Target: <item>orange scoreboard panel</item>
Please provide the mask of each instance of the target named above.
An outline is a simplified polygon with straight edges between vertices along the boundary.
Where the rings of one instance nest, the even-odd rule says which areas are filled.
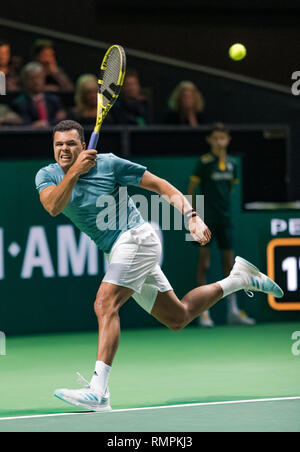
[[[267,266],[268,276],[277,282],[284,291],[284,297],[280,299],[276,299],[272,296],[268,295],[268,301],[271,308],[280,311],[293,311],[300,310],[300,238],[293,238],[280,238],[274,239],[268,244],[267,251]]]

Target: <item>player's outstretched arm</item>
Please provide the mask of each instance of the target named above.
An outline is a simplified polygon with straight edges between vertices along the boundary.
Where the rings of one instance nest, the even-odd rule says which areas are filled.
[[[156,193],[160,195],[176,208],[184,215],[185,215],[193,210],[191,205],[182,193],[166,180],[158,177],[148,171],[146,171],[140,183],[140,187]],[[196,215],[189,219],[189,229],[191,234],[195,240],[205,246],[211,239],[211,232],[198,215]]]
[[[187,191],[187,195],[188,195],[192,196],[193,204],[193,208],[197,207],[196,206],[196,191],[199,185],[199,180],[194,177],[191,177],[190,180]]]
[[[60,184],[56,186],[50,186],[44,189],[40,194],[40,200],[45,209],[51,216],[55,217],[60,214],[69,203],[71,198],[72,192],[81,174],[85,174],[89,172],[92,167],[96,165],[97,151],[95,150],[88,150],[80,153],[76,161],[69,169]]]

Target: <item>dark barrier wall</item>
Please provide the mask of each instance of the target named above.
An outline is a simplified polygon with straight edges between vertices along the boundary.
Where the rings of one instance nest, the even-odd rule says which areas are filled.
[[[266,124],[258,125],[230,125],[231,140],[229,150],[232,155],[238,155],[242,157],[243,165],[243,203],[259,201],[270,202],[284,202],[300,198],[291,198],[293,187],[291,180],[291,174],[293,170],[290,160],[290,131],[288,127],[282,126],[278,127]],[[108,126],[104,125],[102,130],[98,148],[100,152],[111,152],[125,158],[130,158],[154,156],[199,156],[209,151],[209,147],[206,141],[210,126],[201,126],[197,128],[167,126],[136,127]],[[52,130],[33,131],[25,128],[0,130],[0,158],[21,160],[26,155],[26,159],[45,158],[51,158],[53,154],[52,145]],[[88,143],[92,128],[86,130],[86,140]]]
[[[1,3],[1,17],[78,35],[106,42],[117,42],[125,46],[157,54],[218,68],[284,84],[289,85],[291,72],[298,70],[296,56],[300,51],[299,36],[299,2],[286,2],[263,0],[256,2],[248,0],[238,1],[187,0],[183,3],[169,0],[154,0],[150,2],[118,0],[112,2],[105,0],[90,0],[85,4],[74,4],[71,9],[67,3],[56,0],[52,0],[50,8],[41,8],[39,0],[29,0],[23,3],[18,0]],[[227,51],[230,45],[235,42],[242,42],[247,46],[248,54],[244,61],[237,63],[229,59]]]
[[[0,163],[1,174],[0,187],[1,212],[0,221],[0,330],[7,334],[38,333],[97,329],[93,308],[94,298],[104,273],[103,256],[85,236],[80,234],[62,215],[53,219],[42,208],[34,188],[34,179],[36,171],[49,162],[50,161],[9,161]],[[300,215],[292,212],[246,213],[241,210],[241,191],[238,187],[234,194],[234,211],[236,248],[238,253],[261,267],[262,271],[267,271],[266,251],[269,242],[282,237],[300,238]],[[197,258],[197,247],[185,241],[185,231],[163,231],[164,250],[162,267],[179,297],[195,286]],[[198,158],[193,157],[187,158],[178,157],[170,158],[134,158],[134,160],[145,165],[154,173],[167,179],[185,193],[189,177]],[[282,285],[289,289],[286,301],[295,308],[299,291],[298,274],[295,265],[300,259],[299,246],[293,242],[293,246],[276,252],[276,274]],[[271,308],[266,296],[258,294],[253,301],[240,292],[239,299],[241,307],[260,321],[300,320],[300,310],[281,311]],[[132,300],[121,309],[122,328],[155,327],[159,324],[142,310]],[[214,247],[209,281],[214,281],[222,278],[219,254]],[[213,309],[213,316],[218,323],[224,323],[226,315],[226,301],[222,301]],[[132,193],[143,193],[137,189]]]

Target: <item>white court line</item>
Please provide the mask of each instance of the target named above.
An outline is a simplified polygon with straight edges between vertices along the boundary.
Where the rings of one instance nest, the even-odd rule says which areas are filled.
[[[193,407],[202,406],[227,405],[237,404],[252,403],[268,402],[277,401],[300,400],[300,396],[293,397],[270,398],[258,399],[254,399],[230,401],[213,402],[184,404],[172,405],[158,406],[148,407],[134,408],[114,410],[110,412],[105,412],[106,415],[115,413],[130,412],[152,410],[175,408]],[[74,413],[63,413],[40,415],[24,416],[0,418],[0,421],[15,420],[29,419],[46,418],[52,417],[73,416],[81,415],[102,414],[94,412],[78,412]]]

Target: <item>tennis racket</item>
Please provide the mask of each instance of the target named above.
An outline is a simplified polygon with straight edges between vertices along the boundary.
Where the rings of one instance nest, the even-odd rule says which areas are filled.
[[[124,81],[126,69],[126,57],[124,49],[119,45],[112,45],[107,51],[102,62],[98,82],[98,93],[97,112],[96,125],[89,142],[88,149],[96,149],[99,138],[99,135],[102,124],[109,111],[117,99],[119,95]]]

